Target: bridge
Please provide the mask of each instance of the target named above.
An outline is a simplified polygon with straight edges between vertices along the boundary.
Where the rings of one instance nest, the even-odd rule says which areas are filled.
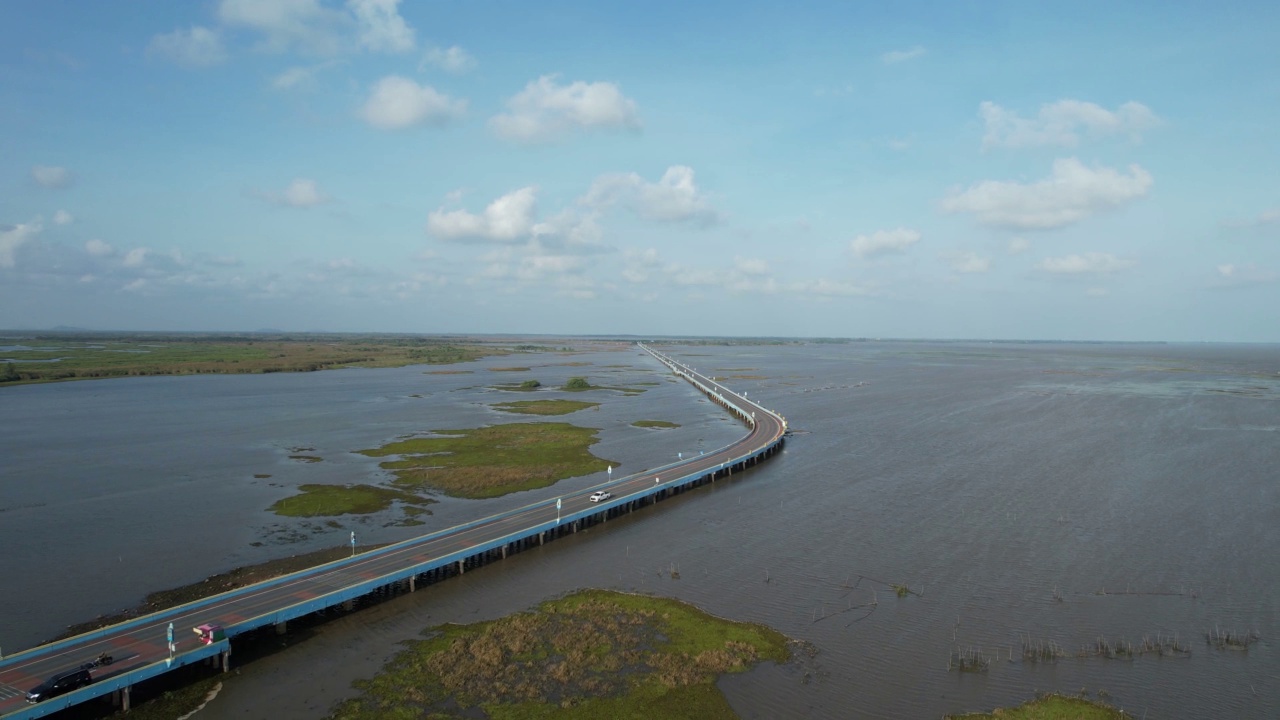
[[[360,597],[393,590],[414,592],[418,585],[434,582],[662,500],[754,465],[782,448],[787,427],[784,417],[730,390],[692,368],[646,346],[640,347],[745,423],[750,430],[742,439],[718,450],[605,483],[309,569],[248,586],[4,657],[0,662],[0,720],[23,720],[40,717],[110,693],[114,702],[128,710],[132,685],[179,667],[203,661],[228,669],[232,637],[271,625],[283,633],[289,620],[337,606],[350,610]],[[114,657],[112,664],[92,669],[92,684],[35,704],[26,702],[26,691],[59,673],[78,668],[103,653]],[[204,623],[222,626],[226,636],[205,644],[191,629]],[[604,501],[590,502],[590,494],[605,489],[613,495]]]

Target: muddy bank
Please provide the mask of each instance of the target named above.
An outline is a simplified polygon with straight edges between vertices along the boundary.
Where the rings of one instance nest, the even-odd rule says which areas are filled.
[[[239,568],[209,577],[202,581],[175,588],[151,592],[138,606],[112,614],[100,616],[92,620],[72,625],[56,637],[41,644],[46,644],[103,628],[112,625],[271,579],[328,563],[351,555],[350,546],[339,546]],[[385,546],[385,544],[361,546],[356,551],[363,553]]]

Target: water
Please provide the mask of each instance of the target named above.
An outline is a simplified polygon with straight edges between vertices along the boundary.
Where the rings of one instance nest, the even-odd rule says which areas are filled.
[[[428,589],[332,626],[324,636],[245,670],[204,713],[210,718],[252,715],[269,696],[274,717],[314,717],[425,625],[497,617],[579,587],[609,587],[679,597],[725,617],[766,623],[817,648],[815,659],[722,680],[729,701],[745,717],[924,717],[1017,703],[1045,690],[1100,692],[1138,717],[1280,717],[1280,662],[1277,658],[1280,530],[1276,467],[1280,466],[1280,348],[1268,346],[861,344],[677,349],[672,354],[706,372],[767,377],[726,381],[787,416],[797,433],[782,454],[744,475]],[[0,472],[0,540],[17,549],[0,560],[0,642],[46,636],[63,624],[131,603],[140,590],[186,582],[217,570],[335,539],[300,525],[281,532],[262,509],[298,482],[366,480],[377,468],[349,452],[409,432],[497,420],[482,404],[512,397],[466,387],[516,379],[500,372],[435,377],[407,368],[294,375],[147,379],[14,388],[0,395],[5,418],[22,418],[0,446],[7,460]],[[565,419],[604,428],[596,454],[628,463],[627,472],[668,461],[676,452],[717,447],[744,432],[684,386],[664,382],[639,397],[609,397],[602,408]],[[1138,642],[1157,633],[1177,636],[1193,650],[1188,658],[1076,659],[1076,650],[1101,636]],[[629,352],[583,356],[597,368],[537,368],[534,376],[597,374],[607,364],[628,364],[607,385],[652,380],[659,367]],[[562,492],[552,488],[498,501],[440,503],[431,522],[444,524]],[[1020,637],[1055,641],[1072,655],[1052,664],[1018,663]],[[1201,634],[1215,626],[1261,633],[1247,652],[1214,650]],[[978,649],[994,660],[986,674],[947,671],[948,658],[956,647]],[[387,539],[413,532],[376,519],[356,530]],[[290,447],[314,447],[326,462],[304,467],[287,459]],[[641,432],[626,423],[642,418],[680,421],[679,430]],[[65,563],[99,569],[86,577],[62,578]],[[885,583],[905,584],[918,594],[898,599]],[[95,499],[59,500],[71,486]],[[103,522],[104,543],[85,522],[105,516]],[[112,602],[83,591],[87,587],[110,589]],[[498,357],[473,366],[528,364]],[[32,570],[31,553],[57,561]],[[658,573],[675,564],[681,579]]]

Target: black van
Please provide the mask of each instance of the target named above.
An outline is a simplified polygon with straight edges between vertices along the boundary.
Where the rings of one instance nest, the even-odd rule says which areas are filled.
[[[55,675],[26,693],[27,702],[36,703],[51,698],[62,695],[92,683],[93,679],[89,671],[83,668],[64,672]]]

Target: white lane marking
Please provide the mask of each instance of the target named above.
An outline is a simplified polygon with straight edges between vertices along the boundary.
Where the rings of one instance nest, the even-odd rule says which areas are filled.
[[[0,683],[0,699],[7,699],[21,697],[25,697],[25,692],[19,690],[15,687],[4,683]]]

